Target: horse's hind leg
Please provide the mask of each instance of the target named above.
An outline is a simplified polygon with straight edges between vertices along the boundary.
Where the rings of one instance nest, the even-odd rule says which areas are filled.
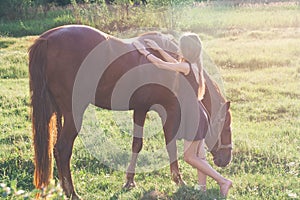
[[[76,192],[75,192],[72,180],[70,169],[70,160],[72,152],[73,145],[75,139],[78,134],[78,132],[73,121],[73,117],[71,112],[69,113],[63,114],[64,119],[64,123],[61,131],[59,134],[59,136],[55,145],[55,157],[58,170],[59,177],[61,185],[67,197],[74,199],[80,199]]]
[[[135,169],[138,155],[142,148],[143,142],[143,128],[147,111],[141,110],[134,110],[133,119],[134,117],[134,127],[133,131],[134,135],[133,134],[132,151],[132,155],[130,163],[127,169],[126,176],[126,182],[123,187],[128,189],[134,187],[135,187],[134,177],[135,173]]]
[[[174,138],[174,132],[176,132],[178,128],[178,117],[177,113],[167,113],[166,120],[163,129],[164,129],[164,133],[167,150],[169,158],[171,175],[172,176],[172,180],[178,185],[183,185],[186,183],[182,180],[181,175],[179,169],[179,167],[177,157],[177,151],[176,138]]]

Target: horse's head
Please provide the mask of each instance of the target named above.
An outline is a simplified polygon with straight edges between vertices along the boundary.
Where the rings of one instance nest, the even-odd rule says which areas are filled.
[[[230,163],[232,155],[232,144],[231,135],[232,137],[231,130],[231,114],[229,109],[230,107],[230,102],[225,102],[227,103],[223,104],[221,108],[219,113],[212,122],[212,130],[215,131],[221,131],[221,133],[218,133],[219,136],[217,141],[213,148],[212,147],[211,152],[213,156],[213,160],[216,165],[220,167],[224,167],[228,165]]]

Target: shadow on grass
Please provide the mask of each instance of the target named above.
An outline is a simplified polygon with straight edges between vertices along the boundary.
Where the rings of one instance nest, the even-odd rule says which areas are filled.
[[[0,179],[8,184],[9,187],[11,181],[16,181],[17,183],[17,187],[24,190],[28,190],[30,191],[34,189],[33,181],[33,177],[34,167],[33,163],[31,160],[27,160],[23,158],[19,155],[16,156],[8,158],[10,159],[0,160]]]
[[[0,139],[0,145],[5,145],[9,144],[13,145],[18,142],[23,142],[30,143],[30,136],[26,135],[22,135],[20,134],[18,135],[9,135],[6,137],[2,139]]]
[[[194,187],[192,186],[181,186],[183,187],[179,187],[177,191],[172,195],[171,199],[175,200],[188,199],[192,200],[203,199],[208,200],[225,199],[220,196],[219,189],[213,188],[209,189],[204,193],[198,190],[194,189]]]
[[[17,42],[13,41],[0,41],[0,49],[8,48],[9,46],[14,44]]]
[[[162,199],[160,200],[166,199],[170,199],[167,195],[160,192],[154,189],[149,189],[151,190],[144,190],[143,194],[138,198],[141,200],[151,200]],[[111,200],[116,200],[120,198],[120,196],[121,196],[131,190],[131,189],[127,189],[121,188],[123,189],[119,191],[114,194],[110,199]],[[135,188],[131,188],[133,189]]]
[[[86,155],[78,157],[75,158],[72,164],[78,169],[83,170],[84,170],[87,172],[97,175],[98,175],[102,172],[105,174],[110,174],[114,172],[114,169],[113,169],[108,166],[107,166],[101,162],[96,158],[88,154],[86,154]]]
[[[210,189],[208,189],[206,193],[204,193],[198,190],[195,190],[193,186],[181,186],[175,192],[170,195],[170,193],[168,194],[163,193],[155,189],[144,190],[143,194],[142,195],[139,199],[144,200],[158,200],[156,199],[165,200],[171,200],[169,199],[176,200],[180,200],[184,199],[195,200],[203,199],[208,200],[217,200],[226,199],[219,195],[219,189],[214,188]],[[110,199],[111,200],[117,200],[121,196],[130,190],[126,189],[122,189],[114,194]]]
[[[121,190],[117,192],[112,196],[111,195],[110,200],[118,200],[121,195],[128,192],[129,191],[131,190],[129,189],[122,188]]]

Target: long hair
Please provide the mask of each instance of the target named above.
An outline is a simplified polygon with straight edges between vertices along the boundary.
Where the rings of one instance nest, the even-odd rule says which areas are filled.
[[[198,100],[204,99],[203,98],[205,91],[205,80],[203,74],[203,67],[202,48],[202,43],[198,35],[193,33],[187,33],[181,36],[179,45],[181,53],[184,59],[191,63],[196,63],[197,67],[198,67],[199,77]]]
[[[47,55],[46,57],[47,49],[47,39],[39,38],[29,49],[29,66],[30,84],[31,106],[31,112],[32,126],[34,149],[34,163],[35,167],[34,176],[34,185],[39,189],[46,187],[49,183],[53,173],[53,148],[54,140],[58,130],[58,128],[61,129],[61,113],[56,118],[55,111],[57,109],[52,99],[53,99],[51,94],[47,86],[46,77]]]

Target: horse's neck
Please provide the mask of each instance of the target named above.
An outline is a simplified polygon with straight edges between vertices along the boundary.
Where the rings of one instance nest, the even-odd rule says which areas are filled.
[[[109,49],[107,50],[111,51],[108,53],[113,53],[117,50],[120,49],[124,49],[125,51],[127,50],[129,52],[135,49],[134,48],[134,47],[127,42],[123,41],[122,40],[112,36],[110,37],[109,37],[107,41],[109,45]]]
[[[121,57],[122,55],[122,59],[124,59],[123,55],[127,61],[128,62],[122,62],[122,65],[130,65],[133,67],[139,64],[139,57],[141,56],[131,42],[121,40],[121,39],[115,37],[111,37],[107,40],[108,44],[107,49],[107,54],[105,54],[109,57],[114,57],[114,59],[117,59]]]
[[[208,74],[204,71],[205,85],[206,85],[205,94],[203,98],[202,102],[206,108],[212,118],[214,118],[217,114],[221,107],[226,101],[226,99],[224,98],[215,82],[210,78]]]

